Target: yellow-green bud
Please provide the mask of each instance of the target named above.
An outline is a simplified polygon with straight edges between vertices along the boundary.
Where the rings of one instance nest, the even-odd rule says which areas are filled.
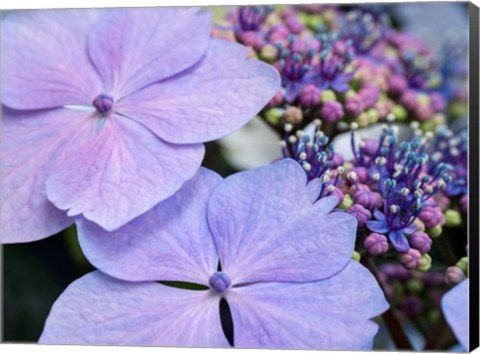
[[[350,208],[354,203],[352,197],[351,199],[350,195],[346,194],[342,202],[339,206],[340,209],[346,210]]]
[[[265,45],[261,50],[260,54],[260,58],[265,61],[270,63],[274,62],[277,59],[278,55],[278,50],[275,46],[268,44],[269,45]]]
[[[408,117],[408,113],[405,108],[401,105],[395,105],[392,109],[392,113],[395,117],[396,121],[405,121]]]
[[[431,267],[431,263],[432,261],[430,256],[426,253],[424,254],[423,254],[420,261],[420,265],[417,269],[418,271],[423,272],[427,272]]]
[[[419,279],[417,278],[413,278],[409,280],[407,284],[407,287],[410,292],[414,294],[419,294],[424,288],[423,282]]]
[[[417,97],[417,102],[418,102],[422,105],[428,105],[430,104],[430,100],[429,96],[423,93],[418,93],[416,97]]]
[[[462,257],[456,264],[456,266],[462,270],[465,274],[468,274],[468,269],[469,261],[468,257]]]
[[[361,257],[360,253],[359,253],[355,251],[354,251],[352,255],[352,259],[359,262],[361,258]]]
[[[265,117],[268,122],[273,125],[275,125],[279,123],[283,115],[283,110],[276,108],[271,108],[273,109],[268,109],[265,113]]]
[[[379,118],[377,109],[371,108],[367,111],[368,119],[369,124],[373,124],[377,123]]]
[[[425,132],[429,132],[428,131],[432,132],[436,130],[436,125],[435,121],[431,120],[423,122],[422,122],[420,126],[421,130]]]
[[[445,221],[446,221],[445,225],[448,227],[455,227],[460,225],[462,221],[461,215],[458,211],[450,209],[445,212]]]
[[[338,100],[336,98],[335,92],[331,90],[324,90],[321,94],[321,102],[324,103],[330,101],[334,101]]]
[[[442,227],[439,225],[436,226],[432,228],[428,229],[427,228],[427,233],[432,239],[437,238],[442,234]]]
[[[363,128],[368,127],[369,123],[369,117],[367,113],[366,112],[362,112],[356,119],[355,122],[357,122],[359,128]]]

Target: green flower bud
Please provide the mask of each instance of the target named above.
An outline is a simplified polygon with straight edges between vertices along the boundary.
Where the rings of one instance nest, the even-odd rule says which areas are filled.
[[[339,208],[345,210],[349,209],[354,203],[353,200],[350,195],[346,194],[344,197],[342,204],[339,205]]]
[[[361,258],[361,256],[358,252],[354,251],[352,255],[352,259],[359,262]]]
[[[378,117],[378,112],[376,109],[372,108],[367,111],[367,112],[369,124],[373,124],[372,125],[378,122],[379,116]]]
[[[418,102],[422,105],[428,105],[430,104],[430,100],[429,96],[423,93],[418,93],[416,97],[417,97],[417,102]]]
[[[420,129],[424,132],[428,132],[428,131],[432,132],[436,130],[437,125],[436,125],[435,121],[431,120],[427,120],[429,121],[422,122],[420,126]]]
[[[405,121],[408,117],[408,113],[406,109],[401,105],[395,105],[392,109],[392,113],[395,117],[396,121]]]
[[[465,274],[468,274],[468,269],[469,261],[468,257],[463,257],[456,263],[456,267],[460,268]]]
[[[278,55],[278,50],[275,46],[268,44],[263,47],[260,52],[260,58],[265,61],[269,63],[271,63],[275,61],[277,59]]]
[[[419,279],[417,278],[413,278],[409,280],[407,284],[407,287],[410,292],[414,294],[419,294],[424,288],[423,282]]]
[[[442,233],[442,227],[439,225],[436,226],[432,228],[428,229],[427,230],[427,234],[433,239],[438,238]]]
[[[273,125],[275,125],[279,123],[283,115],[283,110],[276,108],[271,108],[273,109],[268,109],[265,113],[265,117],[268,122]]]
[[[335,92],[331,90],[324,90],[321,94],[321,102],[324,103],[330,101],[334,101],[338,100],[336,98]]]
[[[462,222],[461,214],[458,211],[449,209],[445,213],[445,221],[446,221],[445,225],[448,227],[454,227],[459,226]]]
[[[423,254],[420,261],[420,265],[417,269],[418,271],[422,272],[426,272],[431,269],[431,264],[432,260],[430,256],[426,253],[424,254]]]
[[[361,128],[363,128],[368,127],[369,123],[369,117],[367,113],[366,112],[362,112],[356,119],[355,122],[358,123],[358,127]]]

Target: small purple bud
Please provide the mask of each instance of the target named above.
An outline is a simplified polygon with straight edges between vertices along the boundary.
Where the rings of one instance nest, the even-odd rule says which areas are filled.
[[[257,50],[261,49],[264,43],[264,40],[262,36],[259,32],[255,31],[246,31],[241,34],[240,39],[240,40],[244,45],[249,46]]]
[[[422,257],[421,253],[417,250],[413,248],[410,248],[409,250],[404,253],[401,254],[400,259],[400,264],[407,269],[411,270],[421,266],[421,257]]]
[[[359,204],[355,204],[347,210],[347,214],[348,213],[356,218],[358,222],[358,226],[363,227],[366,223],[368,221],[372,218],[372,215],[370,211]]]
[[[418,103],[417,100],[416,94],[414,91],[408,90],[410,91],[407,91],[401,96],[400,101],[403,106],[408,110],[413,111],[416,107]]]
[[[428,105],[422,104],[420,104],[416,106],[414,110],[414,113],[418,120],[423,122],[431,119],[433,114],[432,108]]]
[[[350,115],[354,117],[355,117],[361,114],[364,110],[365,109],[363,99],[358,95],[354,95],[347,98],[345,102],[345,111]]]
[[[293,34],[298,34],[302,32],[305,28],[304,26],[295,15],[288,15],[284,20],[285,23],[290,30]]]
[[[108,95],[104,94],[99,94],[92,102],[93,105],[99,113],[105,113],[109,111],[110,111],[113,106],[114,101],[112,97]]]
[[[402,303],[402,309],[406,315],[411,317],[416,316],[422,313],[423,308],[421,299],[419,297],[412,295],[408,295],[410,296],[405,297]]]
[[[332,190],[334,191],[328,192],[326,188],[324,193],[325,197],[327,195],[332,196],[336,196],[338,200],[338,205],[342,204],[344,200],[344,195],[342,191],[338,188],[336,187]]]
[[[449,286],[453,286],[457,284],[466,278],[465,274],[461,268],[454,266],[452,266],[448,268],[447,269],[445,276],[445,281]]]
[[[398,75],[392,75],[388,81],[388,90],[391,95],[396,96],[400,96],[404,91],[407,87],[407,81],[404,76]]]
[[[442,225],[445,223],[445,219],[442,212],[440,208],[433,207],[429,206],[425,206],[418,216],[423,223],[424,223],[427,228],[432,228],[438,225]]]
[[[333,157],[332,158],[333,166],[331,167],[335,168],[343,165],[345,161],[343,156],[339,153],[334,153]]]
[[[216,272],[211,276],[209,280],[209,284],[211,288],[219,293],[223,292],[230,287],[231,283],[231,281],[227,274],[223,272]]]
[[[361,166],[357,167],[355,167],[351,169],[347,172],[347,174],[350,172],[355,172],[356,174],[356,181],[363,184],[364,183],[366,183],[368,178],[368,171],[365,167]]]
[[[379,98],[380,94],[380,92],[378,88],[373,85],[367,84],[359,90],[358,94],[362,99],[365,109],[371,108],[375,105]]]
[[[323,105],[320,112],[320,118],[327,122],[336,122],[343,118],[344,114],[343,108],[341,104],[339,102],[335,101],[328,101],[323,104]]]
[[[364,151],[366,155],[371,157],[375,156],[378,150],[380,144],[378,140],[368,139],[364,139],[364,144],[363,151]]]
[[[429,236],[425,233],[420,231],[415,231],[410,237],[410,241],[409,239],[410,246],[416,249],[422,253],[423,254],[429,252],[431,248],[432,242],[432,241]]]
[[[288,39],[290,35],[290,31],[286,26],[282,25],[274,25],[270,30],[268,36],[268,40],[272,43],[279,43],[284,42]]]
[[[312,84],[309,84],[302,89],[300,93],[299,98],[301,105],[306,108],[310,108],[315,106],[319,104],[320,102],[320,98],[321,92],[317,87]]]
[[[374,256],[378,256],[379,255],[387,252],[389,247],[387,239],[384,235],[376,233],[372,233],[364,240],[363,245],[365,249],[366,249],[368,253]]]
[[[283,103],[284,97],[281,89],[275,95],[270,101],[268,105],[273,108],[274,107],[278,107]]]
[[[360,190],[356,191],[354,195],[354,199],[355,203],[360,204],[366,208],[370,210],[372,210],[377,207],[377,208],[381,208],[382,202],[382,198],[380,194],[376,192],[369,191],[364,189],[365,190]]]
[[[430,103],[432,110],[436,113],[444,111],[446,107],[446,103],[443,97],[440,93],[435,92],[430,95]]]

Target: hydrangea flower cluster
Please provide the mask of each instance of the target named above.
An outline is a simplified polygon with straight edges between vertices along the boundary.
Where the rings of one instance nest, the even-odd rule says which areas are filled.
[[[468,350],[468,256],[461,258],[467,239],[462,231],[468,210],[468,137],[466,127],[466,82],[462,48],[446,45],[440,53],[390,20],[390,6],[312,5],[292,6],[243,6],[221,12],[213,26],[210,11],[197,8],[27,11],[8,13],[2,21],[1,85],[2,123],[2,243],[20,243],[44,239],[74,224],[82,254],[97,270],[73,282],[54,303],[39,342],[43,343],[356,350],[372,350],[379,315],[397,349],[443,349],[457,341]],[[244,172],[225,162],[214,140],[227,147],[228,134],[240,129],[249,136],[250,151],[257,155],[266,152],[260,167]],[[238,161],[250,160],[236,144],[228,148]],[[425,343],[412,345],[411,326],[425,338]]]
[[[348,10],[333,6],[287,6],[275,11],[266,6],[243,6],[227,15],[224,20],[213,32],[217,36],[238,41],[249,47],[252,55],[276,66],[282,77],[282,88],[269,104],[269,109],[262,112],[262,117],[273,125],[294,124],[304,127],[318,118],[336,127],[335,132],[341,132],[338,122],[355,122],[364,127],[385,119],[389,112],[394,112],[398,120],[418,121],[427,126],[442,124],[445,120],[444,110],[448,99],[442,80],[452,76],[452,70],[442,72],[444,68],[435,61],[432,53],[425,43],[410,34],[393,29],[388,14],[382,11],[382,7],[370,9],[364,6]],[[293,108],[302,112],[292,121],[288,112]]]

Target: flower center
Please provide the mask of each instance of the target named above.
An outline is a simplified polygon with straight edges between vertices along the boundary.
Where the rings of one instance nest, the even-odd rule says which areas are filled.
[[[219,293],[223,292],[230,287],[231,283],[231,281],[227,274],[223,272],[216,272],[210,277],[209,282],[209,284],[211,288]]]
[[[99,113],[105,113],[109,111],[110,111],[113,106],[114,101],[112,97],[106,94],[102,93],[95,98],[92,103],[93,105]]]

